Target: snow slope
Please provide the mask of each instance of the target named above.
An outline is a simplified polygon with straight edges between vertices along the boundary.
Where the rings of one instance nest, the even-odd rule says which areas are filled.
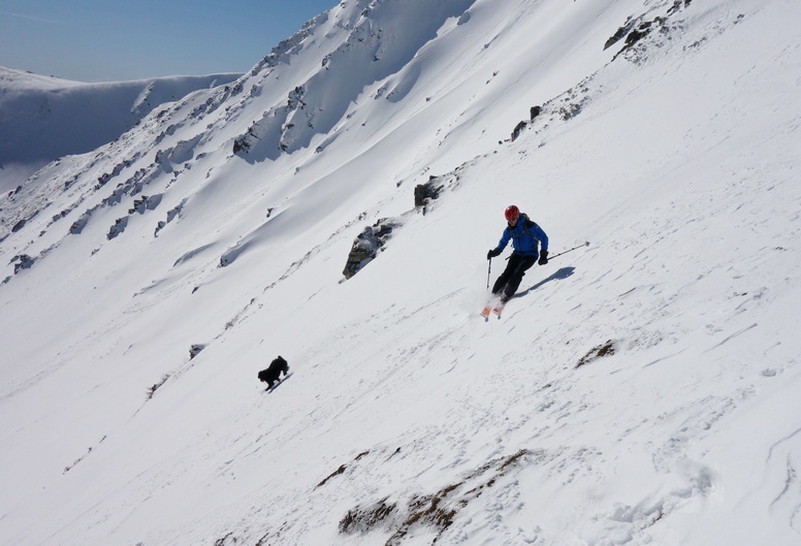
[[[0,203],[0,251],[5,269],[0,287],[0,542],[11,544],[273,545],[372,544],[664,544],[798,544],[800,419],[799,391],[799,146],[801,41],[795,29],[801,7],[792,1],[478,0],[352,0],[318,16],[229,87],[200,90],[155,111],[113,143],[48,165]],[[477,315],[486,298],[487,252],[501,236],[505,206],[518,204],[549,233],[551,254],[579,247],[528,273],[501,320],[482,321]],[[396,226],[380,254],[347,282],[341,273],[355,236],[384,217]],[[294,375],[268,394],[255,375],[281,353]],[[433,176],[443,191],[422,210],[413,206],[413,189]],[[511,142],[511,132],[534,105],[542,110]],[[506,262],[491,262],[493,278]]]
[[[89,152],[113,140],[131,128],[159,105],[177,100],[196,90],[229,83],[237,78],[240,74],[220,74],[204,76],[185,76],[136,81],[93,84],[76,82],[33,74],[0,66],[0,190],[13,189],[42,166],[65,155]]]

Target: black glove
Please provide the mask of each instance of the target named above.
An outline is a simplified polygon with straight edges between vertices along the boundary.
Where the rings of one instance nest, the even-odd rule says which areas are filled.
[[[501,250],[497,248],[496,248],[489,250],[487,254],[487,259],[489,260],[501,254]]]
[[[540,256],[538,262],[539,265],[546,265],[548,262],[548,251],[546,250],[542,250],[540,254]]]

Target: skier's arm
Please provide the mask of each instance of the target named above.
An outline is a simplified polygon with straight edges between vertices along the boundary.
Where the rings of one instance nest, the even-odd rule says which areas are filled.
[[[539,225],[534,222],[529,220],[530,224],[531,225],[527,224],[526,227],[534,237],[535,237],[539,240],[541,245],[541,249],[547,251],[549,247],[549,242],[547,234],[541,229]]]
[[[503,234],[495,250],[503,251],[508,244],[511,236],[510,231],[507,227],[503,232]]]

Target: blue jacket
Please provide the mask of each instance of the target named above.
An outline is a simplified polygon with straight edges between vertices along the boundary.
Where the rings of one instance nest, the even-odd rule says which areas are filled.
[[[544,231],[534,222],[529,219],[526,214],[521,213],[517,223],[514,227],[507,226],[504,230],[503,234],[498,244],[497,249],[501,251],[506,247],[510,239],[513,241],[513,252],[521,255],[528,256],[539,257],[539,252],[538,245],[541,244],[543,250],[548,250],[548,238]]]

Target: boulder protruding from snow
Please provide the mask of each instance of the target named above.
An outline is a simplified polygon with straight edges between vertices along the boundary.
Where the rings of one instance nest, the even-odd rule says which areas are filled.
[[[28,269],[32,266],[36,259],[26,254],[22,254],[14,257],[11,262],[14,266],[14,273],[16,274],[22,270]]]
[[[397,227],[398,223],[390,219],[380,219],[372,226],[366,227],[355,239],[348,257],[343,273],[346,279],[350,279],[372,260],[376,257],[392,234],[393,228]]]
[[[432,175],[427,183],[416,185],[414,192],[414,197],[415,207],[424,207],[432,200],[438,198],[441,190],[443,189],[444,185],[437,185],[438,177]]]
[[[190,356],[190,360],[195,358],[200,352],[206,348],[206,344],[192,344],[190,348],[189,354]]]

